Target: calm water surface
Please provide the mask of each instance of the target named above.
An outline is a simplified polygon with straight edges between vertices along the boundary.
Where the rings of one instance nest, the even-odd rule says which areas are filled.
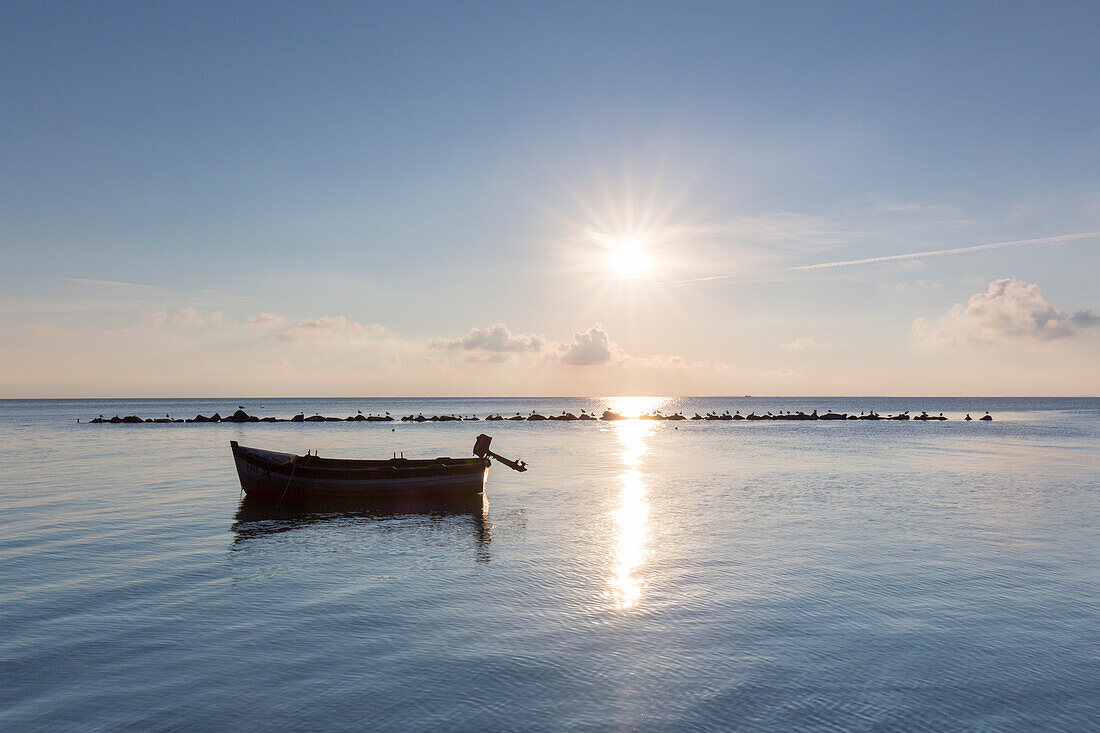
[[[1096,729],[1100,722],[1100,400],[714,398],[698,400],[406,400],[0,401],[4,469],[0,474],[0,730],[355,729],[389,730],[676,729]],[[494,449],[532,465],[525,475],[493,467],[484,505],[477,508],[311,514],[243,510],[227,442],[338,457],[466,455],[479,431],[494,435]],[[469,413],[661,408],[666,411],[817,409],[946,412],[944,423],[710,423],[706,422],[365,424],[77,425],[94,415],[231,413],[239,403],[258,414]],[[988,409],[997,421],[964,423],[957,418]]]

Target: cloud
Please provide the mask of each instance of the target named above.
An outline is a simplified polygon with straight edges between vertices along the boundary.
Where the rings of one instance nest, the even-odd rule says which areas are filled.
[[[203,312],[191,307],[186,307],[180,309],[172,318],[173,324],[191,326],[203,326],[210,325],[217,326],[226,325],[232,320],[221,311],[209,312]]]
[[[565,364],[576,366],[593,366],[624,360],[625,355],[619,347],[613,343],[610,337],[601,324],[597,323],[587,331],[574,333],[572,341],[564,343],[559,347],[561,361]]]
[[[934,345],[990,345],[1013,341],[1047,342],[1072,337],[1081,329],[1098,325],[1100,318],[1088,310],[1069,315],[1045,301],[1038,286],[1013,279],[1007,278],[991,282],[986,292],[973,295],[966,304],[955,303],[948,313],[935,322],[919,318],[914,321],[914,329],[923,342]]]
[[[816,341],[812,338],[807,337],[795,340],[791,342],[781,345],[785,349],[799,351],[808,349],[813,347],[816,345]]]
[[[148,308],[165,309],[174,296],[169,290],[155,286],[132,283],[81,278],[63,278],[49,281],[42,288],[36,288],[34,293],[20,297],[0,296],[0,312],[32,314],[40,315],[50,313],[87,313],[109,311],[137,311]]]
[[[942,290],[944,287],[943,283],[935,282],[928,282],[922,279],[912,282],[897,282],[896,287],[900,290]],[[984,281],[979,279],[975,285],[981,285]]]
[[[148,309],[142,312],[142,321],[155,326],[162,326],[167,324],[170,318],[169,314],[162,310],[152,309]]]
[[[689,253],[685,251],[679,259],[702,263],[704,268],[730,268],[731,258],[736,260],[736,272],[708,274],[664,280],[661,284],[672,285],[741,279],[748,280],[777,275],[779,271],[813,269],[863,263],[864,260],[791,267],[790,259],[801,258],[858,242],[895,240],[900,233],[931,228],[956,227],[973,222],[960,218],[954,206],[929,202],[879,202],[869,210],[865,207],[831,218],[814,217],[787,211],[779,211],[751,216],[742,216],[719,223],[671,229],[673,242],[694,241],[697,246]],[[710,263],[699,245],[708,241],[718,247]],[[928,252],[875,259],[866,262],[884,259],[908,259],[947,252]]]
[[[665,370],[697,369],[702,370],[725,370],[730,368],[724,362],[712,361],[688,362],[683,356],[659,354],[643,357],[633,356],[621,352],[621,360],[623,364],[634,367]]]
[[[142,321],[160,327],[170,325],[194,327],[209,326],[224,326],[229,325],[233,322],[231,317],[220,311],[204,312],[192,307],[183,307],[173,314],[157,309],[148,309],[142,312]]]
[[[1099,316],[1091,311],[1079,311],[1071,316],[1071,319],[1076,326],[1085,328],[1100,325],[1100,316]]]
[[[513,334],[505,324],[498,322],[488,327],[480,328],[471,328],[465,337],[454,339],[437,339],[430,342],[431,348],[477,352],[484,352],[485,360],[494,362],[505,361],[511,354],[528,353],[541,353],[549,346],[543,336],[535,334],[528,335]]]
[[[283,317],[275,313],[264,312],[248,317],[245,322],[249,325],[274,325],[284,323]]]
[[[658,354],[644,357],[633,357],[623,353],[623,360],[630,365],[658,369],[682,369],[688,366],[687,362],[682,356]]]
[[[301,320],[289,328],[277,334],[276,339],[283,341],[314,340],[339,341],[352,340],[386,334],[387,330],[383,326],[376,324],[363,324],[351,321],[342,316],[335,317],[325,316],[317,318],[312,318]]]
[[[668,227],[667,238],[675,241],[706,239],[763,245],[788,244],[802,251],[815,250],[850,242],[852,238],[863,234],[828,219],[787,211],[780,210],[761,214],[741,215],[714,223]]]
[[[516,357],[524,356],[572,367],[594,367],[613,364],[631,367],[672,370],[690,367],[703,368],[727,368],[724,364],[708,362],[690,364],[681,356],[659,354],[641,357],[630,355],[615,342],[601,324],[597,323],[587,330],[574,333],[571,340],[561,342],[549,341],[543,335],[514,333],[502,322],[488,327],[471,329],[465,337],[454,339],[437,339],[429,342],[429,348],[461,352],[466,353],[465,362],[500,363]]]
[[[61,278],[60,282],[68,292],[73,292],[88,297],[115,297],[136,299],[165,297],[171,294],[167,289],[157,286],[116,281],[100,280],[84,278]]]

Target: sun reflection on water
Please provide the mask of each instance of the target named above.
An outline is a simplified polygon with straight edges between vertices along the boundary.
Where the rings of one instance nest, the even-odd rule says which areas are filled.
[[[669,399],[664,397],[640,396],[629,396],[606,398],[609,410],[628,418],[635,418],[643,414],[650,413],[661,408]],[[644,444],[642,450],[644,451]]]
[[[641,471],[642,459],[647,450],[646,439],[655,427],[653,423],[633,420],[618,423],[613,427],[622,446],[621,459],[624,467],[619,507],[613,512],[615,539],[613,550],[609,595],[618,609],[629,609],[637,607],[646,584],[638,572],[648,556],[647,544],[649,532],[649,504]]]

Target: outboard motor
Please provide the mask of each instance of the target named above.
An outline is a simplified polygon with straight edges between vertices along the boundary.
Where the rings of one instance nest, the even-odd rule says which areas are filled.
[[[484,434],[480,434],[476,439],[472,454],[480,458],[490,457],[507,466],[519,472],[523,472],[527,470],[526,462],[522,461],[514,461],[503,457],[491,451],[489,448],[492,438]]]
[[[481,433],[476,439],[473,449],[473,455],[482,458],[486,457],[489,453],[489,449],[492,438],[489,436]]]

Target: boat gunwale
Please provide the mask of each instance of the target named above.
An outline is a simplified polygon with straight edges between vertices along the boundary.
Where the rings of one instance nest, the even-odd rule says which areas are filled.
[[[230,441],[235,458],[275,474],[288,475],[292,473],[297,477],[340,480],[387,480],[437,475],[441,476],[480,472],[490,466],[489,458],[459,458],[441,457],[433,459],[410,459],[400,458],[368,460],[323,458],[283,453],[241,446],[235,441]],[[283,461],[274,460],[268,456],[286,457]]]

